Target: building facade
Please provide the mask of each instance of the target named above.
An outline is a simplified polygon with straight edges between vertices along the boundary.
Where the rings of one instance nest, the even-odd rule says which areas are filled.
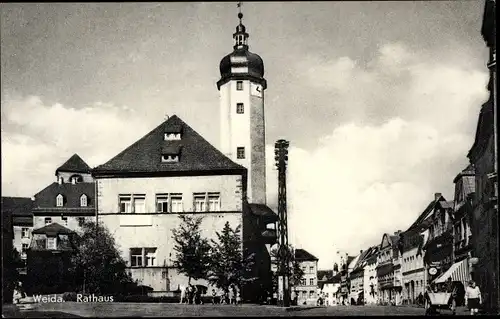
[[[378,298],[378,283],[377,276],[378,254],[379,246],[374,246],[370,248],[370,252],[367,254],[365,267],[364,268],[364,303],[370,305],[377,304]]]
[[[297,294],[297,305],[316,305],[319,297],[318,292],[318,260],[315,256],[303,249],[295,249],[295,259],[299,264],[304,274],[299,285],[294,288]]]
[[[276,221],[276,215],[265,205],[251,204],[246,201],[246,169],[230,160],[209,143],[179,118],[174,115],[145,136],[106,163],[95,168],[93,174],[96,180],[97,194],[97,217],[113,234],[132,275],[136,279],[143,285],[151,287],[156,295],[169,294],[188,284],[188,279],[173,267],[175,257],[173,231],[180,223],[179,215],[183,214],[202,217],[202,237],[216,240],[216,232],[221,230],[227,221],[233,228],[242,225],[243,249],[247,252],[256,254],[254,275],[260,279],[255,284],[258,289],[270,280],[270,258],[265,245],[268,241],[264,238],[267,225]],[[198,284],[209,286],[205,280],[199,280]],[[256,292],[250,295],[257,297]]]
[[[498,118],[496,75],[496,16],[495,12],[496,0],[485,0],[483,21],[481,32],[489,51],[489,59],[488,64],[490,79],[487,87],[489,92],[488,100],[482,105],[479,115],[475,140],[467,156],[475,169],[475,188],[473,222],[472,229],[473,237],[474,256],[478,261],[473,270],[475,279],[483,292],[484,308],[494,312],[498,311],[500,302],[498,244],[499,237],[498,224],[498,159],[497,155],[498,149],[498,138],[497,134]]]
[[[401,288],[400,281],[397,285],[395,275],[396,271],[400,269],[394,265],[394,260],[399,258],[399,232],[396,232],[395,235],[384,234],[380,246],[378,254],[378,261],[377,272],[379,303],[383,304],[398,303],[401,299]]]
[[[403,292],[403,304],[415,304],[420,294],[424,295],[425,291],[425,270],[423,261],[422,240],[420,230],[415,228],[407,230],[403,234],[402,265]]]

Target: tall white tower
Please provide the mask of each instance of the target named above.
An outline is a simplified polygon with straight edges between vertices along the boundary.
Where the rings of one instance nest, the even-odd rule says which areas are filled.
[[[264,77],[264,63],[259,55],[252,53],[248,50],[248,34],[245,27],[242,23],[243,14],[239,12],[238,17],[240,21],[233,36],[235,43],[233,52],[224,57],[220,63],[220,69],[221,79],[216,83],[220,93],[220,147],[222,152],[235,162],[245,167],[248,171],[247,197],[249,203],[266,204],[266,176],[264,98],[264,92],[267,87]]]

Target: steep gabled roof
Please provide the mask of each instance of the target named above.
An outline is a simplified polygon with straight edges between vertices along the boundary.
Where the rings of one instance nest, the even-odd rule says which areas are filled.
[[[442,196],[438,197],[440,198],[434,200],[430,202],[426,208],[420,215],[417,219],[406,231],[411,230],[415,228],[425,220],[435,207],[436,204],[440,201],[445,201],[444,197]]]
[[[244,167],[235,163],[218,150],[178,117],[174,115],[120,153],[105,163],[95,168],[92,173],[96,176],[101,176],[117,174],[124,174],[137,173],[142,174],[175,172],[173,173],[188,172],[233,171],[241,172],[246,170]],[[171,155],[162,153],[164,150],[168,153],[179,151],[179,162],[162,162],[162,155]],[[181,132],[181,140],[165,140],[163,136],[167,133],[174,133]]]
[[[35,195],[34,209],[36,210],[42,208],[63,209],[76,208],[80,208],[80,197],[85,194],[87,197],[87,208],[94,208],[95,194],[95,183],[75,183],[77,184],[65,183],[60,184],[54,182],[44,189]],[[64,203],[64,207],[56,207],[56,198],[60,193],[63,197]]]
[[[319,259],[305,250],[303,249],[295,249],[295,259],[298,261],[315,261]]]
[[[56,174],[59,172],[69,172],[86,173],[90,173],[91,169],[88,165],[78,154],[75,154],[72,156],[63,164],[56,170]]]

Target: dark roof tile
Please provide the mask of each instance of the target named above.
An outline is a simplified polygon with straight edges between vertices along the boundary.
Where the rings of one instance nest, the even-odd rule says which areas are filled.
[[[305,250],[303,249],[295,249],[295,259],[299,261],[314,261],[319,259]]]
[[[78,154],[74,154],[74,155],[70,157],[67,161],[56,170],[56,174],[59,172],[73,172],[86,173],[90,173],[91,169],[88,165]]]
[[[68,183],[53,183],[35,195],[35,202],[34,209],[43,208],[56,208],[56,198],[59,193],[64,196],[64,204],[63,208],[80,208],[80,198],[84,193],[87,197],[87,207],[94,207],[95,191],[95,183],[78,183],[74,184]]]
[[[13,216],[32,216],[33,201],[29,198],[23,197],[2,197],[1,202],[1,206],[2,214],[7,213],[7,212]]]
[[[245,171],[244,167],[235,163],[218,150],[178,117],[174,115],[120,153],[104,164],[97,167],[93,170],[94,175],[99,176],[110,174],[145,173],[172,172],[182,172],[215,171],[221,170],[228,171]],[[161,159],[162,151],[165,146],[168,149],[171,145],[178,145],[182,147],[182,152],[178,162],[164,163]],[[170,131],[178,131],[180,126],[182,129],[182,139],[173,141],[164,141],[164,133]]]
[[[248,204],[248,206],[253,215],[258,216],[269,222],[269,223],[278,221],[278,215],[270,208],[266,205],[262,204],[255,204],[251,203],[253,204]]]

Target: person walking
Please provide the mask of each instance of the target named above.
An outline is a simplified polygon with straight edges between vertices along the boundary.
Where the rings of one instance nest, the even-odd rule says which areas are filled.
[[[480,289],[476,284],[474,280],[470,280],[469,285],[466,290],[465,297],[466,305],[467,303],[471,315],[474,315],[478,313],[478,310],[482,302]]]
[[[180,302],[178,303],[183,304],[186,300],[187,287],[182,287],[184,286],[180,287]]]
[[[212,304],[215,305],[216,301],[216,293],[215,289],[212,289]]]
[[[229,289],[229,303],[230,305],[233,304],[235,296],[234,295],[234,287],[230,286]]]
[[[239,289],[236,294],[236,303],[237,305],[241,304],[241,295]]]

